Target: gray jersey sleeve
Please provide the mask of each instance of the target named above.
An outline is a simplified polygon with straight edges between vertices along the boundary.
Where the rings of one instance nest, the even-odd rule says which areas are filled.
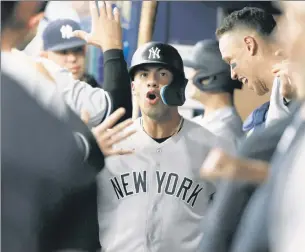
[[[280,152],[279,155],[285,153],[278,163],[273,164],[278,166],[277,172],[274,172],[273,181],[273,187],[271,193],[270,205],[268,222],[269,226],[268,229],[272,251],[284,252],[299,251],[304,251],[305,247],[304,233],[305,231],[305,186],[304,181],[305,173],[304,164],[305,160],[304,151],[305,147],[304,126],[294,136],[295,139],[289,148]],[[279,149],[287,148],[287,141],[282,141]],[[290,133],[294,130],[291,128],[287,128],[286,132]],[[294,135],[291,133],[290,137]],[[288,134],[285,135],[289,138]]]
[[[66,70],[58,66],[52,62],[48,60],[44,59],[39,59],[45,67],[49,72],[56,82],[56,86],[58,91],[63,97],[67,105],[76,113],[80,115],[82,110],[88,111],[90,115],[90,119],[88,125],[89,127],[93,127],[98,125],[105,118],[109,115],[112,109],[111,106],[111,100],[109,94],[100,88],[94,88],[84,82],[78,80],[74,80],[71,74]]]
[[[45,108],[61,119],[64,120],[67,114],[67,107],[60,94],[57,93],[54,84],[38,72],[36,70],[32,65],[29,65],[29,63],[17,50],[13,53],[9,52],[1,52],[1,63],[2,71],[22,85],[25,90],[33,97]],[[17,64],[23,66],[19,68],[15,68]]]

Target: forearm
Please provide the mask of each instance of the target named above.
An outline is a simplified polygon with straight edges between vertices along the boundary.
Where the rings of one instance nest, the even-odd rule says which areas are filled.
[[[243,178],[245,175],[245,178],[249,178],[249,173],[250,175],[252,183],[253,182],[261,183],[262,182],[267,178],[269,169],[269,163],[268,163],[264,161],[252,159],[238,159],[236,164],[239,168],[239,177]]]
[[[122,121],[128,118],[131,118],[132,114],[132,104],[131,87],[130,80],[128,72],[127,65],[124,58],[123,51],[118,49],[112,49],[104,52],[104,83],[103,87],[106,92],[110,95],[112,103],[112,111],[114,111],[120,107],[126,108],[126,114],[119,120]]]
[[[61,95],[65,102],[74,112],[80,116],[82,110],[86,110],[90,115],[89,124],[88,122],[89,127],[93,127],[99,125],[104,118],[110,114],[110,99],[108,99],[107,94],[103,89],[99,88],[93,88],[86,83],[78,80],[75,80],[67,70],[61,68],[49,60],[41,59],[41,62],[54,79],[56,83],[56,89]]]

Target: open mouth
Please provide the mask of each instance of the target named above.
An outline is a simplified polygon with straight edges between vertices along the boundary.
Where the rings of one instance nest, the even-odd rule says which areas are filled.
[[[156,99],[156,95],[154,94],[148,94],[147,98],[150,100],[152,100]]]
[[[155,104],[158,100],[159,98],[154,92],[150,91],[148,91],[146,97],[147,99],[150,104]]]

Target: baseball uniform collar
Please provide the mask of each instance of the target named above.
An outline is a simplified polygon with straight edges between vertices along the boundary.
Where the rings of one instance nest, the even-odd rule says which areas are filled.
[[[135,121],[135,124],[137,128],[141,133],[142,136],[143,134],[143,142],[147,140],[152,143],[153,142],[155,146],[156,146],[160,147],[168,144],[168,143],[173,141],[176,142],[179,140],[185,127],[184,126],[184,125],[187,120],[184,119],[186,118],[181,117],[180,127],[177,128],[179,128],[178,132],[170,137],[165,141],[161,143],[156,142],[156,141],[147,134],[141,124],[142,116]]]

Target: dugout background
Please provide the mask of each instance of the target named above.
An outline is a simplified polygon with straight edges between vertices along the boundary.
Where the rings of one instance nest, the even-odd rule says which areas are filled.
[[[192,46],[199,40],[206,39],[215,39],[215,31],[218,23],[228,14],[237,9],[247,6],[255,6],[263,8],[272,13],[277,15],[277,11],[272,6],[270,1],[262,2],[230,1],[159,1],[158,4],[154,30],[153,35],[153,40],[169,43],[175,46],[179,50],[181,54],[187,54]],[[131,57],[137,47],[139,21],[140,21],[142,1],[111,1],[121,10],[123,31],[124,49],[125,59],[129,65]],[[79,21],[83,29],[88,31],[90,30],[91,22],[89,15],[88,1],[51,1],[54,8],[49,8],[49,16],[54,17],[59,17],[71,18]],[[244,120],[254,108],[269,100],[270,94],[265,96],[259,97],[245,86],[241,91],[237,90],[235,96],[235,101],[238,111]],[[87,71],[94,76],[102,87],[103,79],[102,68],[103,56],[99,49],[89,46],[88,48],[87,67]],[[192,100],[188,99],[186,103],[180,110],[185,116],[190,117],[202,111],[202,106]],[[61,8],[62,13],[58,12]]]

